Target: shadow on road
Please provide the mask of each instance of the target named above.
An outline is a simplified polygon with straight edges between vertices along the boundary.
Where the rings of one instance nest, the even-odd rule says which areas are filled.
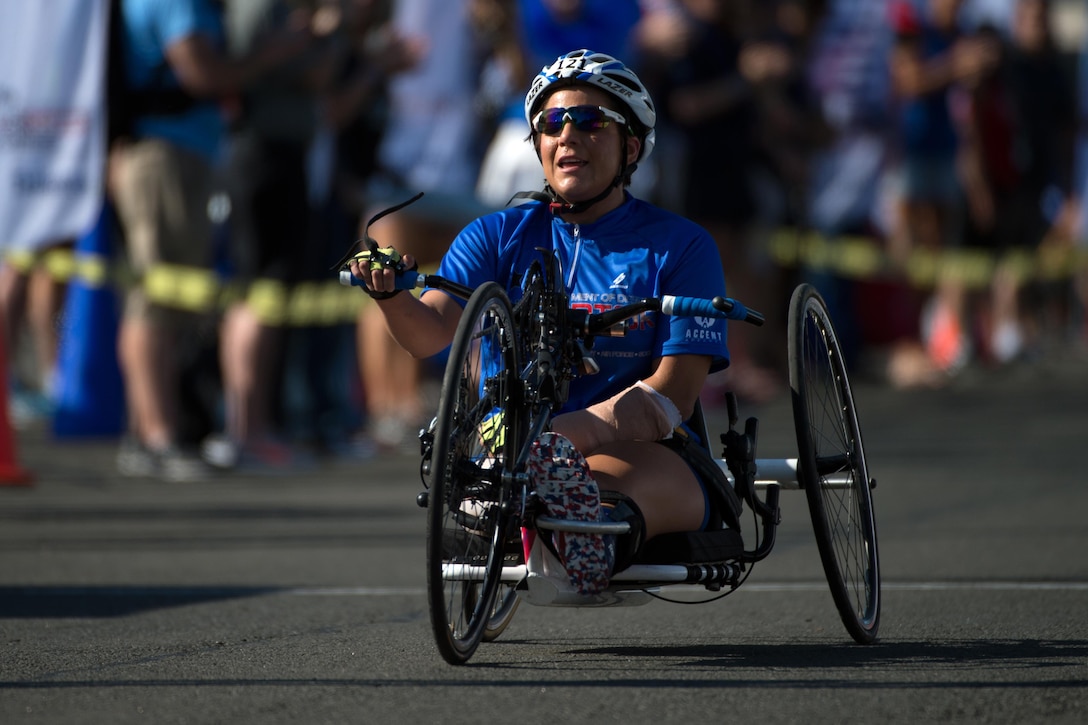
[[[1088,656],[1088,640],[1007,639],[989,640],[978,639],[937,643],[884,641],[871,646],[807,644],[672,646],[604,647],[569,650],[569,654],[627,659],[636,658],[647,660],[657,657],[671,660],[669,668],[778,668],[796,670],[808,667],[822,669],[881,668],[889,667],[905,673],[922,673],[931,668],[961,668],[966,671],[983,669],[994,670],[1080,667]],[[1088,684],[1088,679],[1081,678],[1076,683],[1079,687]],[[950,686],[964,686],[964,681],[949,681]],[[857,680],[843,680],[842,685],[858,684]]]
[[[475,663],[466,668],[453,668],[458,673],[476,673],[472,676],[405,678],[389,677],[225,678],[183,678],[55,681],[0,681],[0,690],[118,687],[128,688],[225,687],[405,688],[412,691],[420,686],[501,690],[524,688],[612,689],[719,690],[730,687],[784,690],[960,689],[1043,688],[1079,689],[1088,685],[1088,680],[1080,676],[1088,648],[1088,640],[965,640],[936,645],[923,642],[884,643],[868,647],[808,644],[730,645],[697,647],[610,647],[570,650],[566,654],[616,658],[621,661],[660,658],[671,660],[664,669],[675,676],[600,679],[585,676],[584,663],[571,660],[572,669],[542,670],[536,658],[526,658],[524,662]],[[489,679],[478,675],[487,670],[505,673]],[[853,676],[842,671],[864,669],[864,675]],[[691,677],[691,670],[702,670],[707,676]],[[511,675],[525,669],[528,679]],[[949,675],[962,670],[963,678]],[[805,676],[806,666],[815,676]],[[533,646],[525,640],[518,646]],[[1041,676],[1050,669],[1050,678]]]
[[[60,586],[33,586],[29,587],[0,587],[0,619],[99,618],[119,617],[150,610],[263,595],[279,591],[277,587],[152,587],[86,586],[82,587]]]

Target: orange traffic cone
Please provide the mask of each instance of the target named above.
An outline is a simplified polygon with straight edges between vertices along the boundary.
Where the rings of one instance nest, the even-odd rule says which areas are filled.
[[[0,486],[27,486],[32,485],[33,479],[32,473],[18,465],[15,449],[15,437],[10,422],[8,410],[8,404],[6,350],[4,345],[0,342]]]

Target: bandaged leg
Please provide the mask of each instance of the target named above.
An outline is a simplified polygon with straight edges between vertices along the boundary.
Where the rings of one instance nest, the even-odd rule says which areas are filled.
[[[599,521],[601,514],[600,497],[597,485],[592,478],[587,462],[569,440],[556,433],[546,433],[532,444],[528,465],[528,471],[549,517],[578,521]],[[612,548],[604,535],[566,532],[553,532],[553,541],[556,551],[573,587],[581,594],[598,594],[607,588],[612,571]]]
[[[553,420],[554,428],[569,438],[583,454],[588,455],[604,444],[625,440],[655,441],[670,438],[674,428],[682,423],[681,413],[670,399],[641,380],[610,398],[595,404],[586,409],[563,414]]]

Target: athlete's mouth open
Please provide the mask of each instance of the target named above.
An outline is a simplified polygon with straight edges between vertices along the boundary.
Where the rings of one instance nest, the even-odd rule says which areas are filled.
[[[585,160],[572,156],[562,158],[557,161],[557,167],[565,170],[583,167],[588,163]]]

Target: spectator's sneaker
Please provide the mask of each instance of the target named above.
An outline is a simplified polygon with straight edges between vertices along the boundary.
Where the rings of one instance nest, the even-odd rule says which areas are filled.
[[[182,451],[172,446],[159,450],[151,449],[132,437],[127,436],[122,441],[118,452],[117,463],[119,473],[124,476],[135,477],[156,477],[169,482],[186,482],[207,479],[213,471],[200,457]]]
[[[228,437],[217,435],[206,438],[201,446],[201,459],[215,469],[250,475],[288,475],[313,464],[313,460],[288,445],[270,438],[243,445],[239,444]]]
[[[208,464],[220,469],[231,469],[237,464],[240,456],[239,446],[227,436],[221,435],[212,435],[205,439],[201,446],[201,456]]]
[[[600,495],[596,482],[592,479],[587,462],[568,439],[554,433],[546,433],[533,443],[528,463],[528,471],[550,517],[578,521],[601,521]],[[604,535],[566,532],[553,532],[553,542],[559,558],[574,588],[581,594],[599,594],[608,587],[613,563]]]
[[[288,475],[306,467],[310,463],[302,454],[285,444],[270,439],[251,443],[240,448],[238,457],[233,470],[242,474],[267,476]]]
[[[125,436],[120,443],[117,456],[117,465],[118,471],[122,476],[133,477],[150,477],[158,474],[158,463],[156,457],[147,447],[131,436]]]
[[[372,459],[380,453],[377,445],[364,434],[358,434],[348,437],[328,441],[325,445],[325,452],[337,459],[352,461],[367,461]]]
[[[1025,341],[1019,325],[1015,322],[1006,321],[997,325],[992,335],[990,343],[992,356],[999,364],[1007,364],[1016,360],[1024,351]]]
[[[27,430],[52,419],[56,409],[55,403],[44,393],[18,385],[13,385],[9,390],[9,419],[12,426],[17,430]]]
[[[369,436],[379,449],[388,452],[400,452],[415,451],[417,440],[415,434],[420,426],[411,424],[408,420],[398,416],[391,415],[381,417],[371,421],[368,427]]]
[[[212,474],[212,468],[199,456],[185,452],[173,447],[170,447],[154,453],[158,459],[158,476],[163,480],[169,482],[190,482],[208,479]]]

